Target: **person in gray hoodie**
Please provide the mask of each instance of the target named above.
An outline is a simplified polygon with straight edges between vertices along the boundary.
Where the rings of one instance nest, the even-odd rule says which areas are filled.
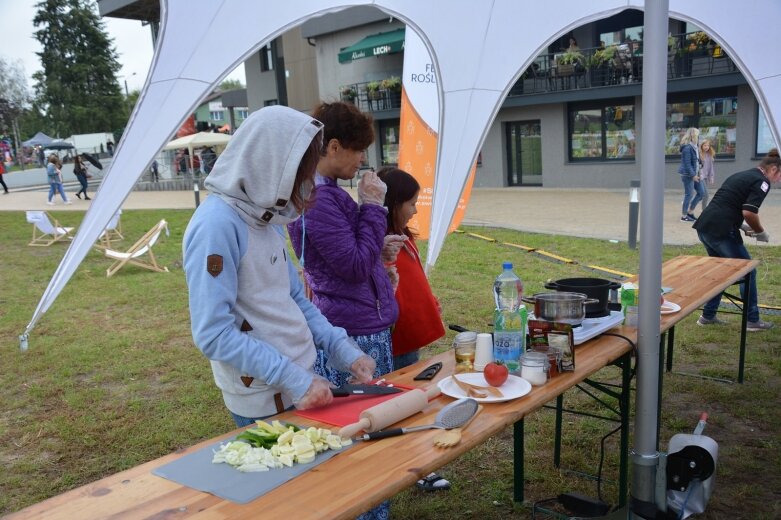
[[[186,230],[183,243],[185,276],[188,286],[192,333],[195,344],[210,361],[216,384],[222,391],[224,402],[238,426],[248,425],[261,418],[281,412],[292,405],[300,409],[326,405],[333,399],[328,381],[312,372],[317,349],[323,349],[333,365],[351,373],[362,384],[370,381],[376,363],[361,351],[342,328],[332,326],[306,297],[297,270],[288,254],[284,226],[298,218],[314,183],[315,170],[322,150],[322,122],[282,105],[260,109],[245,120],[217,161],[205,184],[211,194],[196,210]]]

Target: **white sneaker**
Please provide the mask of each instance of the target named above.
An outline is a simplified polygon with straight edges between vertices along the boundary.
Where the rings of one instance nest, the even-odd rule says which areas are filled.
[[[69,205],[73,204],[72,203],[70,200],[66,200],[64,203],[64,204]]]
[[[47,205],[51,205],[51,206],[55,205],[55,203],[50,201],[47,201],[46,203]]]

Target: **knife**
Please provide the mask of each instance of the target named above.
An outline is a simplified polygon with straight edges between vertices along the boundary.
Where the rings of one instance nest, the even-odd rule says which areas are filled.
[[[402,389],[388,386],[376,385],[351,385],[347,384],[337,388],[331,388],[332,395],[335,397],[343,397],[353,395],[379,395],[392,394],[402,392]]]

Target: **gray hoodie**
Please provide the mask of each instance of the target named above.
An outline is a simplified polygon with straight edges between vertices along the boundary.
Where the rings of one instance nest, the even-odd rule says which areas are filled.
[[[188,286],[193,341],[211,362],[215,381],[229,410],[243,417],[260,417],[273,414],[301,398],[311,384],[315,345],[336,358],[341,370],[347,370],[362,353],[341,328],[332,327],[305,296],[297,270],[289,258],[283,225],[299,217],[289,200],[300,160],[323,126],[319,121],[287,107],[275,106],[256,111],[240,127],[206,181],[206,186],[212,193],[193,215],[184,236],[184,267]]]

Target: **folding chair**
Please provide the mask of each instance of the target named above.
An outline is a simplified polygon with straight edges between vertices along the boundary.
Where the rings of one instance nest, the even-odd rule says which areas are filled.
[[[33,224],[33,230],[32,241],[27,245],[32,246],[49,246],[55,242],[66,239],[72,240],[71,231],[75,228],[71,227],[63,227],[45,211],[26,211],[26,216],[27,222]]]
[[[158,265],[152,249],[164,229],[168,236],[168,229],[167,222],[163,219],[146,233],[134,244],[125,252],[122,252],[109,249],[105,249],[104,254],[115,261],[107,270],[107,277],[110,277],[126,264],[131,264],[157,272],[168,272],[167,267]],[[147,259],[142,258],[146,255]]]
[[[99,249],[109,249],[112,247],[111,240],[122,240],[124,237],[121,232],[121,227],[120,216],[123,210],[119,209],[112,217],[104,230],[99,237],[99,242],[94,246]]]

